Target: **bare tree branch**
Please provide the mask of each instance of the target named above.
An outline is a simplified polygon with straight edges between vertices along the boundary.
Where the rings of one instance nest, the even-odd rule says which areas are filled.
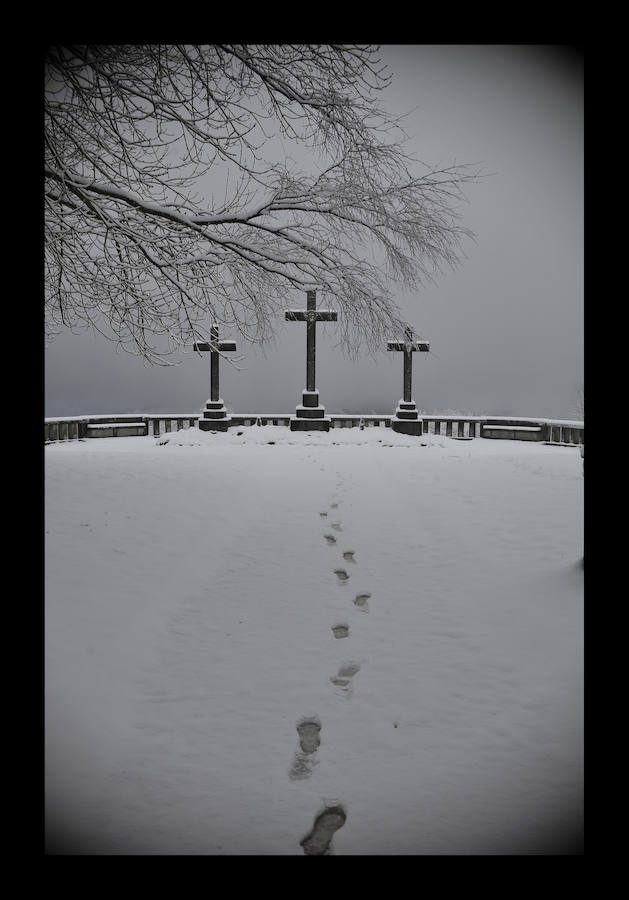
[[[465,199],[461,188],[479,175],[459,166],[413,174],[414,161],[405,154],[402,127],[375,102],[390,79],[374,47],[315,45],[243,46],[243,45],[49,47],[46,60],[45,127],[46,315],[50,335],[62,327],[90,326],[151,362],[167,363],[170,352],[207,338],[210,323],[237,329],[249,342],[269,339],[296,290],[317,289],[338,306],[342,345],[355,354],[363,345],[372,351],[406,327],[392,298],[394,282],[415,288],[445,265],[457,265],[462,238],[472,234],[458,223],[457,204]],[[301,168],[284,153],[288,141],[290,151],[307,158]]]

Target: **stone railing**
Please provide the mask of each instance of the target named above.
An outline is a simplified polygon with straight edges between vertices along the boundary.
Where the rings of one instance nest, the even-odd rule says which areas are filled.
[[[151,436],[159,436],[162,431],[169,432],[173,430],[179,430],[185,427],[190,427],[198,421],[200,413],[180,415],[154,414],[142,414],[108,415],[46,418],[44,422],[44,439],[46,443],[70,440],[79,440],[96,437]]]
[[[584,444],[584,423],[578,421],[505,417],[453,415],[421,415],[424,433],[461,439],[484,438],[539,441],[560,446]],[[111,415],[46,418],[44,424],[44,443],[78,440],[95,437],[156,436],[194,426],[203,413],[188,414],[143,414]],[[332,428],[363,427],[390,427],[392,415],[355,415],[333,414],[329,416]],[[290,425],[291,414],[247,414],[230,416],[234,426],[273,425]]]
[[[584,423],[580,421],[504,417],[448,415],[449,416],[420,415],[424,423],[424,433],[431,433],[460,438],[477,437],[501,439],[538,441],[561,445],[576,445],[584,443]]]

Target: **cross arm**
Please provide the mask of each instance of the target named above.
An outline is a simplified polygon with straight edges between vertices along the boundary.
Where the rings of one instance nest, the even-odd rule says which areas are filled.
[[[199,342],[195,342],[193,345],[193,349],[197,351],[236,351],[236,343],[232,341],[218,341],[217,343]]]
[[[337,312],[329,310],[318,310],[314,311],[304,310],[289,310],[285,312],[285,319],[288,321],[337,321]]]
[[[387,344],[387,350],[400,351],[404,351],[410,348],[411,352],[420,351],[429,352],[430,343],[426,341],[405,342],[403,341],[389,341]]]

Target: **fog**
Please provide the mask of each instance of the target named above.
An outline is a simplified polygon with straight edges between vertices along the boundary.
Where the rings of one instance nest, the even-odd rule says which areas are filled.
[[[431,352],[413,355],[413,398],[424,412],[455,410],[465,413],[575,418],[583,379],[583,76],[579,55],[567,49],[548,46],[415,45],[382,47],[382,57],[395,77],[386,94],[386,107],[397,114],[411,111],[404,125],[411,137],[407,148],[428,165],[475,164],[490,175],[464,189],[469,202],[461,208],[461,224],[473,230],[476,240],[464,242],[465,255],[456,271],[446,270],[413,294],[397,288],[396,299],[418,336],[431,342]],[[141,412],[192,413],[201,409],[209,395],[209,357],[191,352],[180,355],[180,366],[152,367],[96,335],[65,333],[58,336],[45,352],[45,400],[47,416]],[[245,413],[293,413],[305,386],[305,324],[278,320],[275,340],[264,347],[238,345],[243,357],[235,367],[221,361],[221,395],[230,411]],[[386,352],[351,360],[340,352],[335,323],[317,325],[317,387],[326,412],[392,412],[402,394],[402,354]],[[306,295],[295,292],[290,308],[305,307]],[[224,330],[222,339],[239,338]],[[334,306],[322,298],[320,306]]]

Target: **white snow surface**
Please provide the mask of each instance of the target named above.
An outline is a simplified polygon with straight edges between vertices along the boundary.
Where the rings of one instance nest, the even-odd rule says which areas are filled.
[[[332,836],[329,852],[338,855],[546,854],[576,852],[581,830],[583,731],[583,477],[579,448],[495,440],[458,441],[431,435],[415,438],[379,428],[292,433],[287,427],[266,425],[213,434],[193,428],[164,435],[60,443],[45,447],[45,531],[46,798],[49,853],[259,855],[298,855],[318,813],[328,806],[342,805],[347,820]],[[308,716],[321,722],[320,746],[305,759],[305,778],[289,777],[299,746],[297,727]],[[347,624],[349,636],[336,639],[332,627]],[[371,596],[361,609],[352,600],[365,591]],[[350,663],[353,676],[331,682]]]

